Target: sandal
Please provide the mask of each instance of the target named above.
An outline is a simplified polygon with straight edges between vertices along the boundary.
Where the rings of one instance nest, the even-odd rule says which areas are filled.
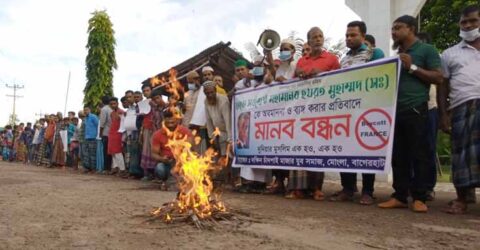
[[[273,195],[280,194],[284,194],[285,192],[285,188],[283,186],[277,185],[275,186],[273,186],[267,189],[264,193],[265,194],[269,194]]]
[[[353,195],[349,195],[349,194],[343,191],[339,192],[337,194],[330,197],[329,200],[335,202],[340,202],[353,201]]]
[[[317,190],[314,191],[313,195],[313,199],[317,201],[324,201],[325,199],[325,195],[322,191],[317,189]]]
[[[285,196],[286,199],[301,199],[305,198],[305,195],[303,191],[301,190],[293,190],[291,191],[287,194]]]
[[[370,205],[374,204],[374,202],[375,198],[373,196],[366,194],[362,194],[362,195],[359,202],[362,205]]]
[[[467,204],[463,202],[461,202],[457,200],[452,200],[454,201],[449,202],[448,206],[442,210],[444,212],[450,214],[458,215],[461,214],[465,214],[467,210]]]

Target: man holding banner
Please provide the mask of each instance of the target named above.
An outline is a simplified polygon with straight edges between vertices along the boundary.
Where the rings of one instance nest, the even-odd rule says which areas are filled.
[[[374,54],[372,50],[365,43],[365,37],[367,30],[366,24],[361,21],[354,21],[347,24],[346,39],[346,46],[350,49],[341,61],[341,68],[347,68],[356,65],[363,64],[367,62],[383,58],[383,55],[380,57]],[[329,199],[332,201],[350,201],[353,199],[353,195],[356,191],[357,177],[357,173],[344,173],[340,173],[341,178],[341,182],[343,189],[335,194]],[[362,176],[362,195],[360,200],[360,204],[365,205],[370,205],[374,203],[373,192],[374,190],[375,174],[364,173]]]
[[[394,21],[392,29],[392,38],[394,42],[394,47],[398,49],[400,59],[403,67],[401,71],[398,91],[392,164],[393,174],[393,187],[395,191],[390,200],[379,204],[379,208],[408,208],[408,203],[407,199],[410,194],[414,200],[412,208],[413,212],[427,212],[428,208],[425,203],[427,196],[427,187],[428,169],[430,165],[429,148],[427,134],[429,87],[430,83],[439,84],[443,81],[442,74],[440,70],[440,57],[435,48],[431,45],[420,42],[416,37],[417,29],[417,21],[413,16],[404,15]]]
[[[307,78],[312,77],[320,73],[333,70],[339,69],[340,65],[337,57],[324,49],[324,35],[322,30],[317,27],[312,27],[307,34],[308,45],[310,46],[311,50],[310,55],[300,58],[297,64],[296,71],[296,76],[302,78]],[[324,176],[324,172],[309,172],[307,181],[309,189],[313,190],[313,199],[321,201],[325,199],[322,190]],[[301,196],[298,192],[297,194]]]

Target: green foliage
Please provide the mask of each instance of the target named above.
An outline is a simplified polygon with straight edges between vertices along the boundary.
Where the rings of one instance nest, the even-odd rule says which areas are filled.
[[[83,104],[93,108],[98,106],[101,102],[101,97],[106,96],[113,96],[113,69],[117,69],[117,65],[115,57],[115,48],[116,42],[114,36],[113,26],[106,11],[96,11],[92,13],[93,16],[89,19],[88,34],[88,41],[86,47],[89,50],[86,58],[86,74],[87,82],[84,91],[84,97]]]
[[[460,42],[459,33],[459,28],[458,24],[461,12],[464,7],[474,4],[478,4],[478,0],[427,0],[427,1],[421,11],[420,16],[421,21],[420,30],[428,33],[432,36],[433,44],[441,51],[442,51]]]

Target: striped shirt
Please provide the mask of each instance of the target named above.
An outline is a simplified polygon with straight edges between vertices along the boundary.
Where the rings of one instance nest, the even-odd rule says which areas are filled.
[[[449,79],[450,83],[450,92],[449,96],[450,100],[450,109],[451,109],[467,101],[480,98],[480,51],[466,43],[464,40],[458,44],[444,51],[441,57],[443,73],[445,78]]]

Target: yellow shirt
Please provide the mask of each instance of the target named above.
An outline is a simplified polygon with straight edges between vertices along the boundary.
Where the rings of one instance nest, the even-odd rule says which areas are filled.
[[[218,94],[225,95],[226,97],[227,93],[222,87],[220,87],[222,86],[216,85],[216,91]]]

